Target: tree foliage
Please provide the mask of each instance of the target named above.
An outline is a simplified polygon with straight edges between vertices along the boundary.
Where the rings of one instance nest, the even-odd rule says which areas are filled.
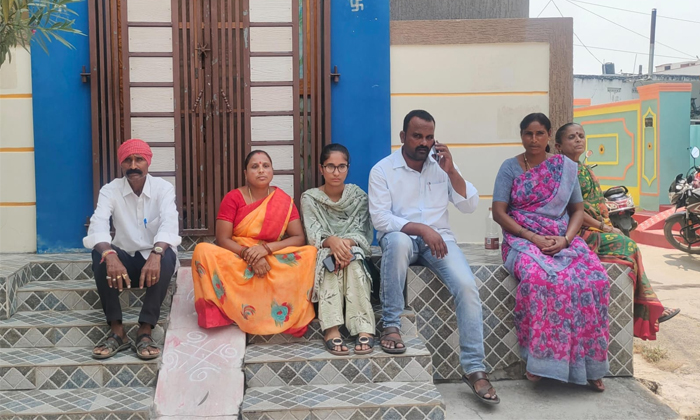
[[[67,6],[83,0],[0,0],[0,67],[7,60],[11,61],[11,50],[19,46],[29,51],[30,42],[33,41],[48,53],[47,42],[57,41],[70,48],[74,48],[63,36],[67,34],[77,34],[84,35],[81,31],[73,27],[77,13]]]

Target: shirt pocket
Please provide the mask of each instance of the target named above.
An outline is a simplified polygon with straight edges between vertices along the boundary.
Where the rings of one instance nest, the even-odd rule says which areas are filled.
[[[160,227],[161,221],[160,217],[155,217],[155,218],[151,220],[147,220],[146,227],[147,231],[153,235],[154,236],[157,234]]]
[[[442,182],[432,182],[428,183],[426,190],[426,197],[425,208],[441,208],[446,206],[448,201],[448,189],[449,185],[447,180]]]

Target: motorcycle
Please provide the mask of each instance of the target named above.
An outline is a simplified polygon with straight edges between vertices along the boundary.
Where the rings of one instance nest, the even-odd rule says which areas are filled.
[[[605,197],[611,223],[625,235],[629,237],[632,230],[636,229],[638,223],[633,217],[636,210],[635,203],[628,190],[625,186],[612,187],[605,191],[604,196]]]
[[[616,186],[610,188],[604,192],[605,203],[609,213],[610,220],[613,226],[621,231],[625,235],[629,237],[632,230],[636,229],[638,222],[632,217],[635,213],[636,209],[635,203],[628,190],[625,186]],[[584,165],[593,152],[589,150],[586,154]],[[594,164],[588,166],[593,169],[598,165]]]
[[[674,248],[693,254],[700,254],[700,167],[696,165],[695,159],[700,158],[700,149],[693,147],[690,153],[694,160],[693,165],[684,176],[679,173],[669,188],[669,197],[671,204],[675,205],[676,212],[667,218],[664,225],[664,233],[667,240]]]

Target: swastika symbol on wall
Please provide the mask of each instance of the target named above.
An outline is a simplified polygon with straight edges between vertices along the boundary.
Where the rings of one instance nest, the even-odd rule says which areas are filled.
[[[350,0],[350,5],[352,9],[353,12],[357,12],[364,9],[364,6],[362,2],[364,0]]]

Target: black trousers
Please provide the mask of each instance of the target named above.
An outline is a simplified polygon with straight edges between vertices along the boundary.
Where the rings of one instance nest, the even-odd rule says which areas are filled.
[[[154,285],[147,287],[138,323],[149,323],[153,328],[157,324],[160,314],[160,308],[167,294],[168,288],[175,269],[177,257],[175,253],[171,248],[167,248],[161,258],[160,277],[159,281]],[[122,311],[119,298],[120,293],[117,288],[110,288],[107,283],[107,272],[106,263],[100,264],[101,254],[94,250],[92,254],[93,264],[93,270],[98,292],[106,319],[109,325],[112,321],[122,321]],[[139,251],[133,257],[118,247],[112,246],[124,266],[131,281],[131,289],[138,288],[141,271],[146,261]]]

